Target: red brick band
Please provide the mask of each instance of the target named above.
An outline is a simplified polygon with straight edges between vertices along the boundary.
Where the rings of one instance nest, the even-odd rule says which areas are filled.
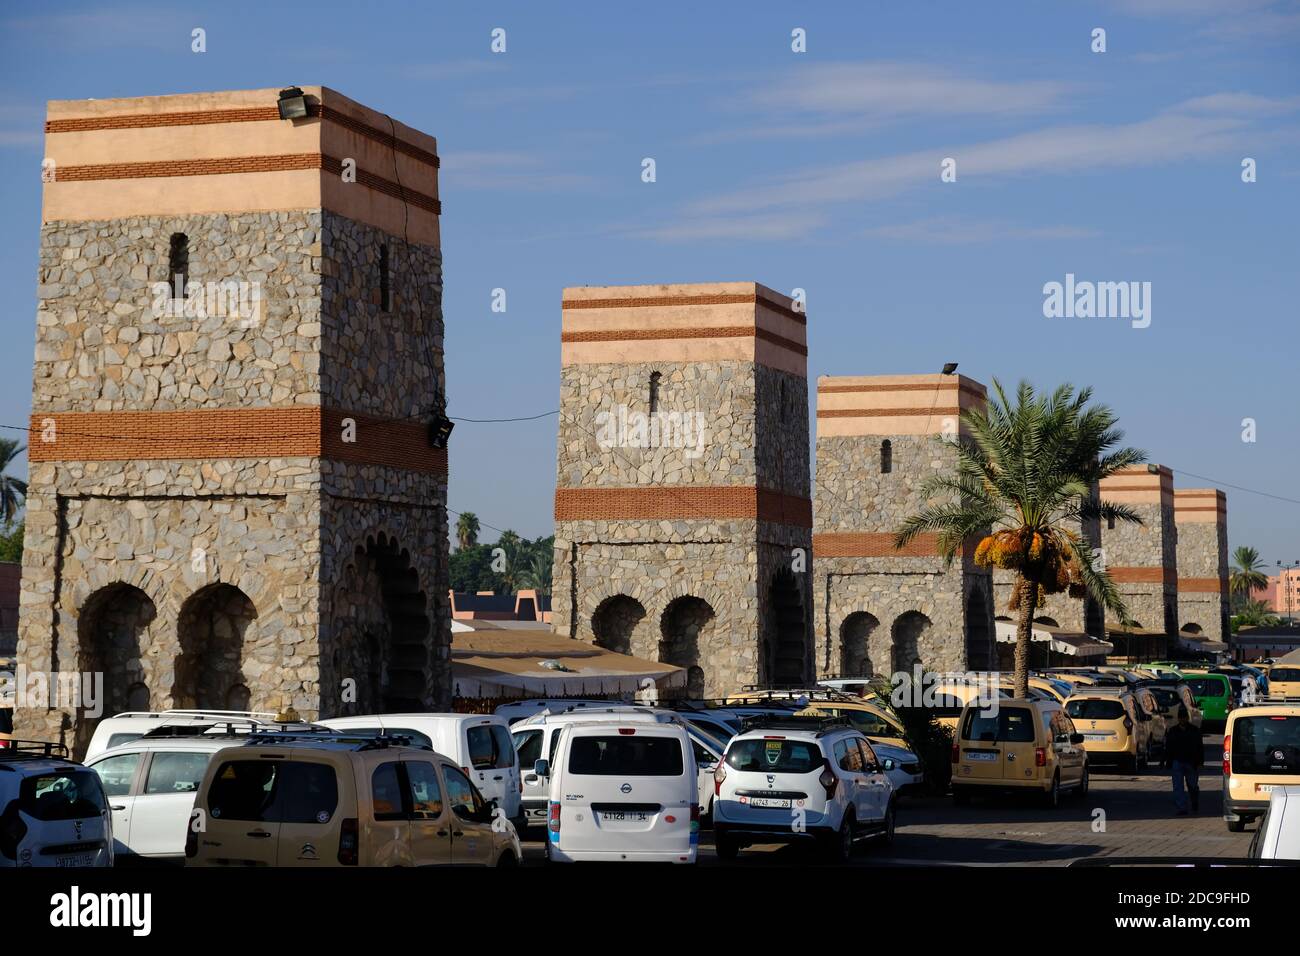
[[[1210,593],[1225,594],[1227,590],[1226,582],[1216,578],[1177,578],[1177,587],[1180,592],[1197,593]]]
[[[808,354],[807,346],[756,326],[729,326],[719,327],[664,328],[660,329],[605,329],[562,332],[561,341],[567,343],[720,338],[751,337],[766,341],[803,356]]]
[[[593,520],[672,520],[753,519],[809,529],[812,524],[812,507],[810,499],[752,486],[636,486],[632,487],[557,488],[555,496],[555,519],[562,521]]]
[[[1154,490],[1161,491],[1161,485],[1158,481],[1145,485],[1118,485],[1100,484],[1100,491],[1103,495],[1110,492],[1148,492]]]
[[[657,308],[681,306],[742,304],[759,305],[806,326],[807,318],[805,313],[767,299],[754,293],[740,294],[709,294],[656,297],[639,297],[566,300],[562,301],[562,310],[626,308]]]
[[[59,182],[178,177],[319,169],[335,175],[342,175],[342,160],[320,153],[304,153],[188,160],[181,160],[58,166],[55,172],[55,180]],[[358,183],[436,214],[442,214],[439,200],[358,168],[356,172]]]
[[[447,450],[429,448],[425,425],[417,421],[392,421],[339,409],[308,406],[82,413],[56,412],[32,414],[27,448],[30,462],[299,457],[313,457],[447,475]],[[352,418],[356,423],[354,443],[343,441],[343,418]],[[53,422],[53,441],[45,440],[49,423]]]
[[[937,557],[942,555],[938,545],[938,535],[934,533],[923,533],[917,536],[901,549],[894,548],[895,535],[891,532],[822,532],[813,535],[813,552],[815,558],[864,557]],[[963,553],[963,549],[959,548],[957,554]]]
[[[817,409],[816,418],[894,417],[920,415],[929,416],[955,416],[960,414],[961,409],[953,407],[907,407],[903,408],[843,409]]]
[[[280,121],[278,106],[267,106],[217,110],[87,117],[47,120],[44,128],[47,133],[77,132],[113,129],[148,128],[247,122]],[[308,116],[336,124],[374,141],[436,167],[440,165],[439,156],[395,137],[390,133],[369,125],[335,109],[317,104],[308,104]]]
[[[1115,583],[1153,583],[1162,584],[1166,583],[1167,569],[1160,567],[1107,567],[1106,572]]]

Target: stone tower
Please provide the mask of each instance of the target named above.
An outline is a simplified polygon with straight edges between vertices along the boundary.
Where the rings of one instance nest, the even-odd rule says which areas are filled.
[[[1227,642],[1229,633],[1229,572],[1226,494],[1219,489],[1177,489],[1174,493],[1174,509],[1177,538],[1177,602],[1179,629],[1207,640]]]
[[[905,519],[925,507],[919,489],[930,475],[956,468],[956,451],[936,440],[939,435],[956,438],[964,432],[959,417],[963,409],[984,407],[987,398],[985,386],[964,376],[936,375],[820,376],[817,385],[816,487],[814,517],[817,593],[824,602],[816,614],[818,673],[857,676],[911,671],[918,659],[926,671],[983,670],[995,667],[992,583],[988,570],[974,564],[972,547],[946,568],[934,534],[924,534],[900,551],[893,549],[893,537]]]
[[[1172,472],[1162,465],[1133,465],[1101,481],[1099,489],[1102,501],[1130,506],[1142,519],[1142,525],[1119,521],[1103,523],[1101,529],[1105,566],[1112,580],[1116,583],[1136,629],[1161,632],[1173,639],[1178,632],[1177,559]],[[1112,638],[1122,626],[1117,620],[1110,628]],[[1126,653],[1125,649],[1117,645],[1117,653]]]
[[[30,448],[31,470],[21,603],[19,659],[27,671],[103,674],[102,713],[172,707],[271,710],[291,704],[307,715],[448,706],[450,690],[445,451],[430,446],[428,423],[445,406],[436,140],[325,88],[309,86],[297,103],[303,116],[281,120],[275,89],[141,98],[53,102],[49,105]],[[66,699],[19,702],[23,728],[84,745],[94,713]]]
[[[692,695],[716,696],[752,683],[798,684],[812,677],[806,317],[789,298],[753,282],[572,288],[563,291],[561,388],[556,501],[556,546],[552,606],[555,631],[612,649],[686,667]]]

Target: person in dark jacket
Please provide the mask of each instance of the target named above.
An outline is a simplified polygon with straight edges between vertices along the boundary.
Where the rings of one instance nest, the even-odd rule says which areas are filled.
[[[1188,796],[1192,814],[1199,811],[1199,772],[1204,762],[1204,745],[1201,730],[1190,723],[1186,707],[1180,706],[1177,717],[1177,723],[1166,735],[1164,759],[1166,767],[1171,769],[1174,799],[1177,815],[1188,815]]]

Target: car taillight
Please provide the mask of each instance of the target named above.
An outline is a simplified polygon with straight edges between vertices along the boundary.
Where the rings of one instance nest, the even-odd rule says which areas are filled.
[[[561,808],[559,802],[551,802],[549,805],[548,827],[551,832],[558,833],[561,828]]]
[[[1047,764],[1047,753],[1046,748],[1040,747],[1035,748],[1035,763],[1036,767],[1045,767]]]
[[[951,751],[951,762],[955,764],[960,762],[960,748],[958,742],[954,740]]]
[[[1222,768],[1222,773],[1225,778],[1231,776],[1231,735],[1225,735],[1223,745]]]
[[[359,826],[357,818],[347,818],[341,822],[338,853],[337,857],[340,864],[348,866],[355,866],[359,864]]]
[[[833,771],[828,761],[824,759],[824,768],[819,778],[819,783],[825,790],[827,799],[833,798],[838,784],[838,780]]]
[[[722,785],[726,778],[726,762],[720,761],[717,765],[713,774],[715,787],[715,797],[720,795]]]

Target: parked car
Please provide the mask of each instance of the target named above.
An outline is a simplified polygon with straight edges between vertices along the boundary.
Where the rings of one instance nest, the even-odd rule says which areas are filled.
[[[112,819],[99,777],[80,763],[68,759],[66,746],[10,738],[0,757],[0,868],[51,867],[111,867],[114,861]]]
[[[538,759],[533,772],[549,786],[545,855],[548,862],[605,861],[695,863],[699,836],[698,776],[688,731],[680,722],[623,721],[615,722],[570,722],[561,727],[553,760]]]
[[[1253,838],[1247,854],[1249,858],[1265,860],[1300,860],[1300,787],[1276,787],[1271,793],[1267,809]]]
[[[849,858],[857,841],[869,837],[892,843],[896,821],[895,793],[882,762],[867,738],[843,719],[808,716],[753,718],[730,744],[715,774],[714,829],[715,849],[720,860],[733,859],[741,849],[754,843],[816,842],[830,859],[842,862]]]
[[[494,713],[506,720],[510,726],[520,720],[544,711],[555,712],[580,708],[604,708],[624,702],[598,699],[564,698],[540,698],[512,701],[495,707]]]
[[[1231,683],[1226,675],[1211,672],[1185,670],[1184,679],[1192,693],[1197,706],[1202,710],[1204,723],[1222,727],[1233,707],[1233,692]]]
[[[1271,668],[1268,674],[1267,694],[1272,697],[1300,699],[1300,666],[1285,664],[1279,664]]]
[[[1229,831],[1240,832],[1248,822],[1264,815],[1272,792],[1279,787],[1300,786],[1300,704],[1264,702],[1246,705],[1231,712],[1225,725],[1223,749],[1223,801],[1225,822]]]
[[[266,734],[218,751],[211,760],[195,803],[204,827],[187,829],[187,866],[270,866],[318,868],[340,866],[512,866],[523,857],[515,828],[494,803],[484,799],[470,779],[451,759],[425,748],[406,745],[402,737],[380,736]]]
[[[1091,764],[1115,764],[1124,772],[1139,773],[1148,770],[1153,744],[1154,714],[1141,704],[1135,694],[1124,689],[1093,686],[1076,692],[1065,704],[1065,712],[1083,736],[1083,744]]]
[[[161,726],[188,725],[208,725],[225,720],[246,724],[254,724],[268,729],[275,726],[297,726],[299,722],[296,716],[280,721],[277,714],[265,712],[172,709],[156,712],[126,712],[101,719],[96,726],[84,757],[87,762],[106,750],[137,739]]]
[[[1000,701],[995,709],[973,701],[962,712],[952,745],[952,792],[955,804],[964,805],[977,793],[1036,793],[1050,808],[1058,805],[1063,792],[1071,791],[1083,797],[1089,788],[1089,756],[1083,746],[1084,740],[1065,708],[1055,702],[1014,698]]]
[[[444,713],[399,713],[329,718],[318,722],[323,726],[358,735],[374,735],[385,734],[407,736],[413,743],[427,747],[452,760],[471,780],[486,799],[494,801],[511,820],[519,819],[522,788],[520,766],[507,721],[500,715]]]
[[[1181,707],[1187,710],[1189,722],[1199,729],[1203,724],[1203,713],[1197,705],[1189,687],[1181,679],[1167,678],[1160,678],[1143,685],[1153,696],[1166,720],[1167,727],[1177,722],[1178,712]]]

